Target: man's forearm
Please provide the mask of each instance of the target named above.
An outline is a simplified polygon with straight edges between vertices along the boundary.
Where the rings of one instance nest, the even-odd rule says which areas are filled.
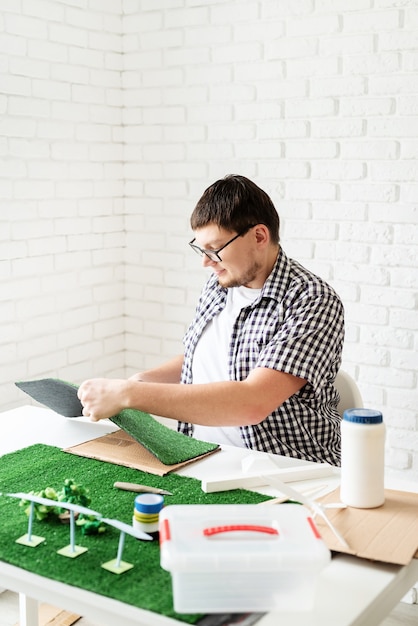
[[[137,408],[149,413],[163,416],[175,420],[210,426],[235,426],[252,423],[254,408],[254,397],[250,403],[245,401],[245,383],[231,381],[194,385],[175,385],[167,383],[158,384],[158,390],[155,385],[143,381],[135,385],[130,384],[126,391],[126,404],[131,408]]]
[[[306,381],[289,374],[263,368],[259,368],[253,371],[245,381],[228,381],[202,384],[180,385],[161,384],[157,387],[144,383],[131,385],[126,389],[128,405],[132,408],[138,408],[149,413],[163,416],[180,421],[209,426],[237,426],[257,424],[291,396],[302,388]]]
[[[183,363],[183,355],[178,355],[162,365],[152,369],[137,373],[131,376],[130,380],[146,382],[163,383],[180,383],[181,372]]]
[[[84,381],[79,387],[78,395],[83,405],[83,414],[95,421],[111,417],[126,408],[137,409],[151,414],[158,415],[180,421],[187,421],[197,424],[212,426],[234,426],[252,423],[255,406],[254,393],[249,393],[248,383],[231,381],[196,385],[184,385],[180,384],[147,382],[130,379],[107,379],[99,378]]]
[[[210,426],[234,426],[255,424],[261,421],[288,398],[299,390],[307,382],[289,374],[263,368],[253,370],[245,381],[229,381],[188,385],[139,381],[132,379],[93,379],[85,381],[79,388],[78,395],[84,407],[83,414],[96,421],[115,415],[125,408],[137,409],[153,414],[181,421]]]

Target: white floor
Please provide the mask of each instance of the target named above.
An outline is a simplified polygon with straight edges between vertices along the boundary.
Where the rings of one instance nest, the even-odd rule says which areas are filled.
[[[387,619],[382,622],[381,626],[417,626],[418,622],[418,604],[411,605],[401,602],[395,608]],[[15,626],[19,620],[18,609],[18,595],[9,591],[5,591],[0,594],[0,626]],[[85,618],[81,618],[76,623],[77,626],[101,626],[98,624],[94,624]]]

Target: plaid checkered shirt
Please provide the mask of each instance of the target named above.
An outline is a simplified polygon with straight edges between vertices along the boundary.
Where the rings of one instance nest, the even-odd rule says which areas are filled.
[[[240,427],[241,438],[247,448],[318,462],[328,462],[334,465],[340,465],[340,416],[337,410],[338,393],[332,385],[340,366],[344,335],[344,312],[342,302],[330,285],[292,259],[281,250],[277,260],[258,297],[251,305],[242,309],[235,322],[229,348],[229,380],[243,381],[255,367],[268,368],[288,373],[307,380],[307,384],[258,424]],[[225,307],[227,290],[219,286],[216,276],[212,274],[203,289],[196,310],[195,316],[184,337],[184,362],[181,383],[192,384],[192,362],[195,347],[205,327]],[[179,422],[177,429],[190,437],[193,433],[193,424]]]

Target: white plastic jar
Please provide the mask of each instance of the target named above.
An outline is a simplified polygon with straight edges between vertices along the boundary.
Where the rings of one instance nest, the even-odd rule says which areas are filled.
[[[349,409],[344,412],[341,427],[341,474],[340,497],[345,504],[356,508],[373,508],[381,506],[385,502],[384,485],[385,426],[383,420],[382,413],[376,410],[368,409]]]

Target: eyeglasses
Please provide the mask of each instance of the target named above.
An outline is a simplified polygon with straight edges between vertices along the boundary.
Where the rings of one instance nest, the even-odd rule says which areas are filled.
[[[220,252],[238,238],[245,234],[251,229],[255,227],[255,225],[249,225],[246,227],[235,236],[218,249],[217,250],[203,249],[198,246],[194,244],[195,238],[188,243],[194,251],[201,256],[205,255],[212,261],[216,263],[222,261],[221,257],[219,255]]]

